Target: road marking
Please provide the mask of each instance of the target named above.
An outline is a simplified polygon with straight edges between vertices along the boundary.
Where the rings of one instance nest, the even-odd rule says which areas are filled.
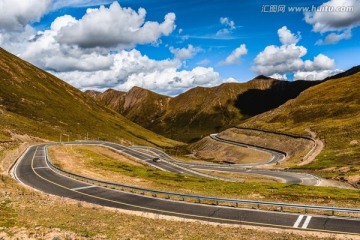
[[[300,224],[304,216],[305,215],[299,215],[299,216],[293,226],[294,228],[298,228],[299,224]]]
[[[302,227],[303,229],[307,228],[312,217],[313,216],[307,216],[307,217]]]
[[[44,167],[36,167],[33,169],[38,169],[49,168],[46,166],[42,166]]]
[[[92,185],[88,185],[90,186],[86,186],[74,188],[71,189],[77,191],[78,190],[87,189],[96,187],[98,186]]]
[[[34,154],[31,160],[31,170],[32,168],[34,174],[45,181],[49,183],[64,189],[76,192],[82,195],[114,203],[122,205],[129,206],[144,210],[148,210],[155,211],[163,213],[167,213],[174,214],[178,216],[199,217],[201,217],[205,219],[220,220],[224,220],[235,223],[243,223],[253,224],[258,222],[242,221],[241,221],[233,219],[229,219],[218,217],[210,217],[193,214],[175,212],[173,211],[163,210],[131,204],[120,201],[113,200],[101,197],[94,195],[88,194],[71,189],[58,183],[52,181],[40,175],[35,171],[34,164],[34,160],[35,156]],[[354,233],[327,230],[317,229],[307,229],[310,230],[315,230],[319,232],[334,233],[347,234],[354,235]],[[265,226],[280,227],[285,227],[282,225],[273,224],[265,223],[261,223],[261,225]],[[51,169],[51,170],[55,172],[53,173],[60,174],[58,173]],[[79,180],[72,179],[72,180],[77,181]]]

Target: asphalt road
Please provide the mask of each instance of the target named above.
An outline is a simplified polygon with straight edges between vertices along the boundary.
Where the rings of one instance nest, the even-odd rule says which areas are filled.
[[[319,179],[315,176],[309,174],[303,173],[275,170],[265,169],[259,168],[264,165],[271,163],[275,163],[284,159],[285,155],[276,151],[259,148],[258,151],[263,151],[271,154],[272,155],[271,159],[257,164],[208,164],[180,161],[173,158],[162,151],[158,149],[142,146],[136,146],[131,149],[144,150],[149,151],[164,160],[175,163],[180,166],[181,166],[195,170],[205,170],[227,172],[247,174],[252,174],[275,178],[282,182],[291,184],[314,185],[319,185]],[[245,144],[241,143],[237,143],[232,141],[226,141],[227,143],[236,145],[240,147],[250,147]],[[219,141],[224,142],[223,139]]]
[[[158,214],[175,216],[186,218],[197,219],[214,222],[263,226],[282,228],[295,228],[305,230],[312,230],[339,233],[347,233],[360,234],[360,221],[357,219],[350,219],[300,214],[269,212],[257,210],[248,210],[230,207],[213,206],[160,199],[99,187],[75,180],[55,172],[49,168],[45,159],[45,145],[31,146],[18,161],[12,169],[12,173],[16,179],[27,185],[44,192],[51,194],[111,207],[144,212],[144,211]]]

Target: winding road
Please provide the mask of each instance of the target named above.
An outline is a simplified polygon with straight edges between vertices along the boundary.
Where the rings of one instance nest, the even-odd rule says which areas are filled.
[[[328,232],[333,233],[360,234],[360,223],[359,219],[346,218],[275,212],[219,206],[214,206],[162,199],[135,194],[102,187],[83,182],[70,178],[52,170],[47,161],[47,154],[46,147],[53,144],[41,144],[43,145],[31,146],[19,159],[11,170],[11,174],[19,181],[26,185],[43,192],[51,194],[111,207],[125,209],[134,211],[151,212],[157,214],[167,215],[213,222],[250,225],[297,229]],[[148,156],[144,155],[115,143],[102,143],[137,158],[148,161]],[[99,144],[99,142],[94,142],[86,144]],[[165,167],[161,165],[157,167]]]
[[[262,166],[271,164],[275,164],[284,160],[286,156],[286,153],[272,149],[265,148],[229,140],[218,137],[217,134],[211,134],[210,136],[213,140],[246,148],[250,148],[256,151],[260,151],[265,152],[271,154],[272,157],[268,160],[258,163],[236,164],[214,164],[179,161],[179,160],[173,158],[164,152],[158,149],[144,146],[136,146],[130,147],[131,149],[150,152],[164,160],[174,163],[179,166],[195,170],[205,170],[225,172],[260,175],[277,179],[284,183],[295,184],[310,185],[317,186],[320,182],[319,178],[311,174],[287,171],[273,170],[268,169],[260,168]]]

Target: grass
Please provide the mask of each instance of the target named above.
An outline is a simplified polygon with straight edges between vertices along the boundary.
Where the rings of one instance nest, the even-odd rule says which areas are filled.
[[[258,114],[277,107],[288,100],[297,96],[300,92],[309,87],[319,82],[302,81],[290,82],[279,81],[271,79],[256,79],[245,83],[225,83],[212,88],[196,87],[184,93],[172,98],[165,96],[159,95],[151,91],[135,87],[126,94],[112,91],[108,91],[98,95],[96,99],[112,109],[121,113],[128,118],[144,127],[167,137],[181,141],[192,143],[212,133],[221,131],[227,128],[242,122],[251,116]]]
[[[313,145],[312,141],[301,139],[297,139],[290,137],[271,133],[267,133],[251,130],[246,130],[234,128],[230,128],[220,133],[219,136],[223,138],[241,142],[269,148],[276,149],[287,153],[288,159],[280,164],[281,167],[292,167],[301,162],[302,158],[310,151]]]
[[[220,163],[225,162],[230,163],[228,162],[239,164],[267,162],[271,159],[271,154],[264,152],[254,150],[249,148],[245,148],[226,143],[220,142],[214,140],[209,137],[207,137],[189,146],[189,148],[192,152],[192,156],[198,159],[205,160],[211,162]]]
[[[113,156],[93,150],[89,147],[79,146],[75,147],[71,150],[77,153],[75,160],[78,166],[76,169],[68,169],[67,161],[57,158],[57,152],[71,151],[59,146],[49,148],[51,157],[55,159],[56,163],[68,170],[80,174],[88,174],[94,171],[98,177],[111,181],[121,181],[121,183],[143,187],[149,187],[161,190],[174,191],[179,192],[213,196],[274,201],[292,202],[312,204],[341,206],[352,207],[360,207],[360,191],[335,188],[283,184],[281,183],[260,183],[256,182],[250,183],[237,183],[201,178],[161,171],[147,166],[135,166],[129,163],[122,162]]]
[[[143,213],[133,213],[131,214],[98,206],[67,199],[47,195],[30,189],[21,185],[13,179],[6,175],[0,173],[0,184],[1,194],[0,203],[0,238],[21,239],[132,239],[256,239],[260,238],[265,240],[278,239],[318,239],[317,234],[305,234],[301,232],[292,232],[294,231],[264,229],[260,228],[235,226],[236,227],[204,224],[194,221],[164,220],[160,215],[151,215],[145,218]],[[324,237],[332,238],[333,236],[328,234]]]
[[[360,140],[360,93],[359,88],[360,72],[356,74],[342,78],[333,80],[329,80],[323,83],[305,90],[301,95],[292,101],[288,102],[277,109],[258,116],[253,117],[243,124],[244,126],[257,127],[295,133],[304,134],[306,129],[310,129],[318,134],[325,144],[325,148],[315,161],[308,165],[300,168],[304,170],[318,171],[333,167],[332,172],[340,173],[339,169],[348,166],[355,168],[360,173],[360,144],[355,142]]]
[[[82,92],[59,79],[18,58],[2,49],[0,49],[0,120],[1,124],[0,137],[0,141],[10,139],[8,132],[31,135],[45,139],[59,141],[60,134],[66,134],[70,136],[70,140],[84,139],[88,135],[90,139],[110,140],[130,144],[156,145],[166,147],[172,147],[177,145],[181,145],[181,143],[163,137],[143,128],[127,119],[119,114],[100,105],[92,99]]]

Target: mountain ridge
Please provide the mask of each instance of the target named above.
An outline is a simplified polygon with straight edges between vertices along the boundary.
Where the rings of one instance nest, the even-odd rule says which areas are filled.
[[[112,97],[105,92],[92,97],[108,107],[122,114],[126,117],[146,128],[170,138],[182,141],[193,142],[208,134],[222,130],[226,128],[240,123],[250,117],[279,106],[288,100],[294,98],[303,90],[320,83],[320,81],[303,81],[291,82],[279,80],[263,76],[259,76],[245,83],[224,83],[218,86],[212,87],[196,87],[174,97],[170,97],[158,94],[146,89],[135,87],[120,96]],[[259,110],[254,111],[251,102],[256,105]],[[111,99],[112,104],[103,99]]]
[[[1,108],[0,121],[1,125],[0,134],[0,141],[12,138],[10,133],[25,134],[50,140],[58,140],[61,135],[69,135],[70,140],[84,139],[86,135],[93,139],[99,139],[117,141],[125,141],[148,145],[171,146],[179,144],[177,142],[158,135],[134,123],[117,113],[103,106],[79,90],[61,80],[0,48],[0,102]]]

